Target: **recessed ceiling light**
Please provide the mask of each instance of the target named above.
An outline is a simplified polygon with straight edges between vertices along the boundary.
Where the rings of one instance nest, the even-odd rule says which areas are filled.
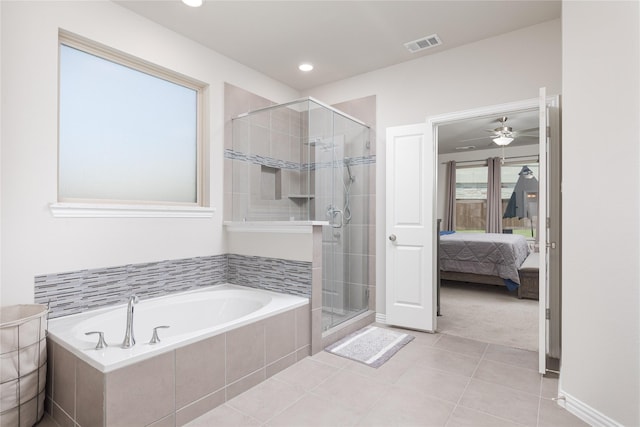
[[[303,63],[298,66],[300,71],[307,72],[311,71],[314,68],[312,64],[308,63]]]
[[[203,0],[182,0],[183,3],[191,7],[199,7],[203,4]]]

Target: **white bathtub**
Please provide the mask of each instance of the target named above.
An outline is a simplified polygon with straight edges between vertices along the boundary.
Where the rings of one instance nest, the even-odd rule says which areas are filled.
[[[307,298],[227,284],[222,284],[204,289],[144,300],[134,306],[134,333],[136,345],[128,349],[121,348],[126,326],[126,304],[50,320],[48,326],[48,336],[56,343],[62,346],[90,365],[103,372],[107,372],[126,366],[171,350],[269,317],[308,304]],[[102,349],[95,349],[98,339],[97,335],[86,336],[85,332],[102,331],[109,347]],[[170,328],[157,330],[161,342],[150,345],[153,328],[166,325]]]

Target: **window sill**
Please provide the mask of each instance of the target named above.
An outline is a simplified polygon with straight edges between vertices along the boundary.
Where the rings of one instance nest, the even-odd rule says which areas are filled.
[[[53,217],[66,218],[212,218],[216,208],[200,207],[168,206],[156,205],[120,205],[98,204],[72,203],[53,203],[48,206]]]

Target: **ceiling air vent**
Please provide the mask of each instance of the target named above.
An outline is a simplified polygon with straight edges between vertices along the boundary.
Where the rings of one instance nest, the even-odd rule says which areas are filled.
[[[413,53],[436,46],[441,45],[442,42],[437,34],[433,34],[404,44],[404,45],[411,53]]]

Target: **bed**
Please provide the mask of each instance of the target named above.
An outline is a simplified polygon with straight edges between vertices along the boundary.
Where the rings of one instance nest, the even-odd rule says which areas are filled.
[[[524,236],[513,234],[473,233],[453,233],[439,236],[439,257],[440,279],[448,280],[490,284],[506,286],[510,290],[516,290],[521,282],[518,270],[528,256],[530,251],[526,240]]]

